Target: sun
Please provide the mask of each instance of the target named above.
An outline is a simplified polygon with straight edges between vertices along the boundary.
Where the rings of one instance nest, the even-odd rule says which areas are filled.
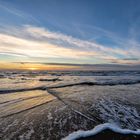
[[[31,67],[27,69],[31,70],[35,71],[33,70],[37,70],[39,69],[35,67]]]

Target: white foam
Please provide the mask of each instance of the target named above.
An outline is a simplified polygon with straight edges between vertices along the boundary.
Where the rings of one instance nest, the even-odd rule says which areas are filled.
[[[100,118],[106,122],[113,123],[111,122],[115,123],[122,128],[133,129],[139,129],[140,123],[140,116],[136,109],[137,108],[135,108],[131,106],[125,105],[121,103],[119,103],[115,101],[113,101],[109,99],[101,99],[95,106],[95,108],[99,113]],[[94,110],[94,105],[93,108]]]
[[[115,124],[111,123],[103,123],[105,124],[101,124],[95,127],[94,129],[86,131],[81,130],[74,132],[70,134],[66,137],[61,140],[74,140],[82,137],[86,137],[95,135],[99,133],[104,130],[109,129],[113,131],[114,132],[122,134],[131,134],[140,135],[140,129],[135,130],[137,131],[127,129],[123,129],[119,127]]]

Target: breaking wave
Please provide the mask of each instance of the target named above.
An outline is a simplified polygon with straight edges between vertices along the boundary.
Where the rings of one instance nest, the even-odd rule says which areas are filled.
[[[140,83],[140,79],[136,80],[127,80],[113,81],[101,81],[93,82],[89,81],[76,83],[67,84],[55,86],[48,87],[51,88],[59,88],[68,87],[81,85],[94,86],[92,85],[101,86],[109,86],[124,85],[128,85],[139,84]]]
[[[110,130],[116,133],[122,134],[125,135],[129,134],[140,135],[140,129],[136,130],[137,131],[127,129],[123,129],[119,127],[115,124],[109,123],[103,123],[105,124],[101,124],[95,127],[94,129],[85,131],[81,130],[74,132],[70,134],[66,137],[61,140],[74,140],[82,138],[84,138],[88,137],[93,136],[105,130]]]
[[[100,99],[97,103],[96,105],[91,106],[89,111],[91,111],[95,110],[98,112],[99,116],[99,117],[104,123],[96,126],[94,129],[86,131],[81,130],[74,132],[70,134],[62,140],[77,140],[75,139],[83,140],[81,139],[85,140],[89,138],[97,139],[102,138],[102,140],[104,136],[109,135],[106,133],[110,133],[109,136],[110,139],[116,138],[117,136],[117,140],[119,140],[121,136],[122,138],[123,136],[124,140],[128,138],[128,137],[134,139],[139,139],[140,137],[140,116],[136,109],[133,107],[116,102],[109,99]],[[135,138],[133,138],[133,135],[135,135]],[[105,133],[102,133],[103,132]]]
[[[63,84],[54,86],[40,86],[31,88],[11,89],[0,89],[0,94],[3,94],[17,92],[21,92],[35,90],[46,90],[48,88],[52,89],[53,88],[62,88],[67,87],[78,86],[82,85],[85,86],[83,85],[88,86],[95,86],[93,85],[98,86],[110,86],[125,85],[129,85],[138,84],[140,83],[140,79],[136,80],[138,79],[134,80],[129,80],[125,79],[127,80],[112,81],[96,81],[94,82],[88,81],[76,83],[67,84]]]

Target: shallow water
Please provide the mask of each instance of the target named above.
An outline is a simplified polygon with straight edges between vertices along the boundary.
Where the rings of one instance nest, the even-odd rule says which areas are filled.
[[[135,131],[136,129],[140,129],[140,71],[120,71],[116,72],[108,71],[98,72],[88,71],[84,72],[78,71],[61,72],[56,71],[42,72],[31,72],[25,71],[19,72],[15,71],[9,72],[2,72],[1,70],[0,77],[0,139],[46,139],[50,140],[59,139],[65,137],[71,133],[78,130],[88,130],[92,129],[96,126],[105,123],[111,123],[115,124],[122,129],[127,129]]]

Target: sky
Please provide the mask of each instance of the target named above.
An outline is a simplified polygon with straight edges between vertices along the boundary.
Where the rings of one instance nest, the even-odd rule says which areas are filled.
[[[40,69],[48,69],[52,63],[54,69],[54,64],[61,64],[61,66],[72,64],[83,65],[87,64],[100,65],[136,65],[140,65],[140,34],[139,30],[140,24],[140,0],[0,0],[0,69],[5,68],[13,69],[19,68]]]

